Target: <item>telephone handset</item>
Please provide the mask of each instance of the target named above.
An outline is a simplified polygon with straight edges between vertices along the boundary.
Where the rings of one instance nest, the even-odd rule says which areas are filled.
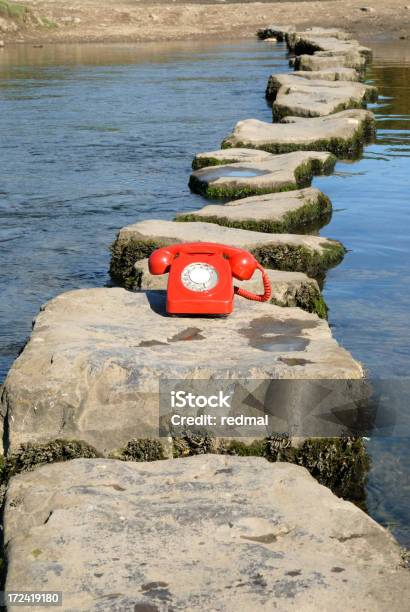
[[[151,274],[160,275],[169,272],[167,292],[167,312],[171,314],[228,314],[232,312],[234,293],[248,299],[262,302],[271,299],[271,288],[269,278],[265,270],[249,252],[241,249],[215,243],[196,242],[198,243],[180,243],[161,248],[153,252],[149,258],[149,269]],[[258,295],[241,288],[232,286],[232,277],[241,280],[249,280],[257,269],[261,270],[264,289],[264,295]]]

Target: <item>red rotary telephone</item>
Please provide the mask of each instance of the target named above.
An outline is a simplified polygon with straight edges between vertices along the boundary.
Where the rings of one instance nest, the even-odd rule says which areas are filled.
[[[166,309],[169,314],[228,314],[232,312],[234,293],[248,299],[262,302],[271,299],[271,288],[269,278],[266,272],[253,256],[245,250],[215,243],[198,242],[196,243],[182,243],[168,246],[154,251],[149,258],[149,269],[151,274],[160,275],[169,272]],[[264,295],[257,295],[238,287],[232,287],[232,277],[241,280],[249,280],[257,268],[261,271],[264,288]]]

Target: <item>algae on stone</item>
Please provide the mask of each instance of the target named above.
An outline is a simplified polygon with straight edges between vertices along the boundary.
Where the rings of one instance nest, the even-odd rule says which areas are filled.
[[[148,220],[126,227],[121,230],[111,248],[112,254],[110,272],[114,280],[129,288],[135,285],[137,278],[135,267],[136,261],[146,258],[157,248],[179,242],[216,242],[247,249],[266,267],[276,269],[303,272],[312,277],[322,276],[328,268],[334,266],[343,259],[346,250],[339,242],[316,236],[289,234],[272,234],[225,227],[217,224],[198,222],[181,223],[159,220]]]
[[[269,161],[273,157],[268,153],[260,150],[258,151],[252,148],[248,149],[240,147],[242,148],[230,148],[229,151],[223,149],[209,152],[200,153],[195,156],[192,165],[192,170],[197,170],[208,167],[238,163],[243,163]]]
[[[29,442],[21,444],[19,448],[7,456],[2,458],[2,463],[0,469],[0,484],[7,482],[13,476],[20,473],[30,471],[39,466],[44,464],[67,461],[78,458],[95,458],[101,456],[94,447],[84,441],[80,440],[58,439],[59,438],[44,442]]]
[[[228,227],[271,233],[290,233],[299,231],[304,228],[317,228],[330,220],[332,207],[329,198],[317,189],[308,188],[299,190],[250,197],[229,202],[224,205],[208,205],[199,210],[177,214],[175,220],[179,222],[201,221],[213,223]]]
[[[329,174],[333,170],[336,159],[332,154],[324,152],[306,151],[293,151],[295,152],[274,156],[271,160],[257,163],[237,163],[229,165],[221,165],[216,168],[203,168],[192,173],[189,182],[189,189],[210,199],[237,199],[253,195],[259,195],[290,190],[309,186],[313,176],[321,174]]]
[[[222,147],[226,149],[230,147],[241,147],[261,149],[274,154],[279,154],[299,150],[308,150],[329,151],[341,159],[356,158],[361,154],[364,144],[373,140],[375,132],[375,121],[373,113],[367,110],[356,110],[352,109],[324,117],[307,118],[295,117],[286,117],[279,123],[272,124],[254,119],[248,119],[237,123],[233,131],[222,143]]]
[[[353,108],[364,108],[367,102],[373,102],[377,100],[378,92],[376,87],[349,81],[337,81],[309,80],[293,74],[272,74],[269,80],[266,92],[267,97],[270,101],[274,101],[272,106],[273,120],[279,121],[286,116],[293,116],[312,117],[325,116]]]

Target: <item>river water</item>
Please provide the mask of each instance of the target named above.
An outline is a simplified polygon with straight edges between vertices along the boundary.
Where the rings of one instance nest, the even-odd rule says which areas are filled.
[[[0,54],[1,154],[0,183],[0,382],[29,335],[31,322],[40,305],[58,293],[75,288],[102,286],[108,283],[109,246],[121,226],[147,218],[172,218],[175,212],[202,207],[203,199],[190,193],[187,187],[191,160],[196,152],[215,149],[238,120],[253,117],[268,121],[272,118],[263,96],[269,73],[288,71],[285,47],[251,40],[241,41],[131,45],[71,45],[6,47]],[[410,220],[409,193],[410,141],[410,46],[407,40],[393,44],[371,43],[376,55],[366,77],[380,88],[381,100],[373,108],[378,120],[377,142],[366,148],[363,159],[355,163],[338,163],[334,175],[315,179],[314,184],[330,196],[335,209],[331,223],[320,233],[341,240],[349,250],[343,263],[328,274],[324,289],[334,335],[376,377],[407,377],[410,358]],[[409,508],[410,496],[410,456],[407,438],[383,438],[369,441],[372,462],[367,491],[367,506],[372,517],[389,526],[403,544],[410,546]]]

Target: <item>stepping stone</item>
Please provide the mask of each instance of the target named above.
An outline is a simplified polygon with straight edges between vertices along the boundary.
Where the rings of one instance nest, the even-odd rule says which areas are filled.
[[[328,28],[316,26],[310,27],[302,31],[298,31],[295,27],[292,32],[288,32],[289,38],[289,44],[291,44],[294,39],[298,37],[316,37],[335,38],[339,40],[352,40],[352,34],[344,30],[336,28]]]
[[[356,158],[360,153],[364,143],[373,139],[375,130],[374,114],[367,110],[351,109],[323,117],[314,118],[288,117],[284,118],[280,123],[271,124],[255,119],[248,119],[237,123],[233,131],[222,143],[222,147],[244,147],[261,149],[273,153],[284,153],[298,149],[321,150],[326,150],[341,158]]]
[[[236,163],[231,165],[223,165],[213,168],[204,168],[193,172],[190,177],[189,186],[192,191],[211,199],[236,199],[248,196],[294,189],[301,187],[309,186],[313,175],[329,173],[333,170],[335,159],[330,153],[296,151],[285,155],[275,156],[271,160],[263,162]]]
[[[297,55],[308,54],[314,54],[318,52],[323,52],[331,54],[343,55],[348,54],[353,51],[358,53],[366,58],[371,56],[371,49],[362,46],[355,40],[343,38],[344,33],[334,36],[323,34],[313,31],[307,31],[305,32],[295,32],[288,34],[287,39],[288,48]]]
[[[271,303],[284,307],[298,307],[309,312],[313,312],[322,318],[327,318],[327,307],[321,295],[317,281],[300,272],[291,272],[279,270],[266,270],[271,283],[272,292]],[[134,267],[135,273],[135,282],[134,289],[142,291],[153,290],[167,290],[168,274],[160,275],[151,275],[148,268],[148,258],[136,262]],[[255,273],[254,277],[248,281],[235,280],[235,284],[254,293],[261,293],[261,287],[260,274]]]
[[[286,74],[284,75],[271,75],[266,92],[268,98],[275,101],[272,108],[274,122],[288,115],[308,117],[326,116],[346,109],[364,107],[367,101],[377,101],[377,88],[356,82],[335,81],[325,82],[318,80],[309,80],[293,75]]]
[[[198,222],[184,223],[160,220],[147,220],[122,228],[111,248],[110,273],[115,280],[131,288],[136,282],[134,263],[149,256],[155,249],[171,244],[187,242],[213,242],[242,248],[251,252],[264,267],[305,273],[312,277],[320,277],[329,268],[343,260],[345,249],[339,242],[318,236],[287,234],[270,234],[220,226],[216,224]]]
[[[347,40],[351,38],[351,34],[342,30],[333,28],[326,28],[318,27],[308,28],[302,32],[298,32],[297,28],[293,25],[286,25],[282,26],[272,25],[265,28],[259,29],[257,32],[257,37],[263,40],[271,37],[275,37],[279,40],[284,40],[296,34],[302,34],[319,36],[334,37],[338,38],[341,40]]]
[[[198,153],[195,157],[192,163],[192,168],[195,170],[207,167],[241,162],[245,163],[252,162],[261,162],[271,160],[273,156],[266,152],[253,149],[235,148],[231,148],[228,150],[219,150],[210,152]]]
[[[63,609],[94,612],[105,610],[151,611],[158,610],[257,610],[289,612],[294,610],[407,611],[410,594],[408,571],[403,565],[401,548],[390,533],[352,503],[341,499],[319,483],[303,467],[286,463],[273,463],[259,457],[235,457],[210,454],[171,460],[140,463],[92,459],[42,466],[34,471],[13,478],[9,486],[5,507],[5,533],[7,564],[6,591],[60,591],[63,585]]]
[[[358,72],[352,68],[348,68],[339,66],[331,69],[321,70],[316,71],[302,70],[295,71],[292,75],[307,79],[314,80],[333,81],[353,81],[355,82],[360,80],[360,76]]]
[[[316,74],[323,74],[323,71],[316,72],[302,71],[297,71],[289,74],[272,74],[269,78],[266,90],[266,97],[270,100],[274,100],[280,95],[282,96],[300,92],[310,95],[315,89],[323,93],[325,98],[328,94],[328,91],[338,93],[345,95],[349,94],[353,104],[354,103],[362,105],[368,101],[374,101],[377,97],[378,91],[376,87],[353,81],[346,81],[334,79],[325,80],[316,78]],[[339,68],[342,70],[346,70],[357,75],[356,70]],[[336,75],[335,71],[329,71],[329,74]],[[304,75],[308,75],[307,79]]]
[[[171,317],[165,315],[166,292],[132,293],[120,288],[98,288],[73,291],[60,295],[44,306],[36,319],[29,342],[12,367],[4,384],[1,408],[10,451],[14,451],[23,443],[60,439],[81,440],[91,445],[104,455],[124,447],[130,440],[159,438],[159,382],[168,379],[276,379],[280,378],[327,379],[361,379],[363,372],[361,365],[333,339],[327,321],[298,308],[283,308],[267,303],[253,302],[237,296],[233,314],[228,317]]]
[[[322,192],[314,188],[305,188],[307,189],[256,196],[237,200],[221,205],[208,205],[198,210],[180,213],[176,217],[175,221],[203,221],[218,224],[224,226],[269,233],[295,232],[307,226],[322,225],[329,221],[332,209],[330,201]]]
[[[366,58],[357,51],[359,50],[355,49],[347,53],[336,54],[316,53],[314,55],[302,54],[295,58],[294,66],[297,71],[312,71],[337,70],[342,67],[354,69],[362,72],[364,70],[366,63]]]

